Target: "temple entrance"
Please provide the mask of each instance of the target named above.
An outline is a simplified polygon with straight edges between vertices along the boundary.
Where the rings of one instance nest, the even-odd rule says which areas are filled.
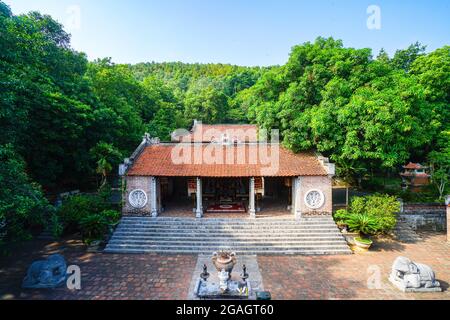
[[[247,218],[251,217],[249,199],[251,179],[249,177],[231,178],[223,178],[203,177],[201,180],[202,195],[201,200],[201,208],[205,218],[223,217],[230,218]],[[162,177],[159,179],[161,187],[161,216],[184,217],[195,217],[198,206],[197,199],[197,179],[192,177]],[[290,209],[291,199],[291,187],[288,182],[292,179],[277,177],[267,177],[263,178],[255,178],[254,189],[255,209],[257,218],[284,217],[291,218],[292,213]]]
[[[206,205],[205,210],[206,213],[247,213],[249,196],[249,183],[248,178],[205,178],[203,181],[203,200]]]

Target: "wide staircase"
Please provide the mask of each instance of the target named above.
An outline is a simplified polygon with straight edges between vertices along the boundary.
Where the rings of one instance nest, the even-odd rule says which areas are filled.
[[[157,218],[124,216],[104,250],[108,253],[147,253],[208,254],[221,250],[231,250],[239,254],[283,254],[306,255],[322,255],[351,254],[349,247],[331,217],[318,217],[304,218],[300,220],[282,219],[201,219],[161,217]]]

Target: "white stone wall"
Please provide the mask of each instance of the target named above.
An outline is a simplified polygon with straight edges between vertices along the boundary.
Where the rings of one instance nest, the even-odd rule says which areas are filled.
[[[300,216],[315,215],[332,214],[332,182],[331,177],[325,176],[303,176],[296,179],[299,179],[298,186],[295,191],[295,209],[297,216],[302,215]],[[324,202],[321,207],[316,209],[312,209],[307,206],[305,202],[305,195],[312,190],[318,190],[322,192],[324,196]]]
[[[125,191],[123,194],[123,214],[136,215],[151,215],[151,209],[151,177],[142,176],[124,176],[126,187]],[[144,208],[140,209],[133,208],[129,202],[129,195],[132,191],[138,189],[142,189],[147,195],[147,199],[148,199],[147,203]]]

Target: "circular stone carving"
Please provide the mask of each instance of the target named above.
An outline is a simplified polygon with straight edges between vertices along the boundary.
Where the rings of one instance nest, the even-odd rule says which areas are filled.
[[[322,207],[325,201],[325,198],[323,192],[319,190],[311,190],[306,193],[304,201],[307,206],[312,209],[318,209]]]
[[[129,202],[132,207],[138,209],[142,209],[147,204],[148,200],[147,195],[144,190],[139,189],[135,189],[137,190],[133,190],[129,195]]]

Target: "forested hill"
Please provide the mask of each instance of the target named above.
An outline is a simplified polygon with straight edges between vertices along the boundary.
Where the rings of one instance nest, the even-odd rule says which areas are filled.
[[[184,78],[191,80],[198,80],[202,78],[219,79],[224,79],[239,75],[253,76],[253,79],[263,71],[271,68],[269,67],[250,67],[225,64],[215,64],[211,63],[207,64],[196,63],[166,62],[159,63],[155,62],[148,62],[131,65],[132,70],[138,80],[143,80],[148,76],[153,75],[162,80],[169,81],[178,80]]]
[[[248,120],[245,114],[236,103],[234,99],[238,93],[253,86],[264,73],[273,68],[269,67],[248,67],[225,64],[199,64],[201,63],[190,64],[179,62],[173,62],[157,63],[154,62],[150,63],[141,63],[129,66],[132,73],[138,81],[144,81],[147,79],[154,79],[160,81],[172,91],[176,99],[182,104],[187,99],[192,104],[197,104],[186,110],[186,116],[191,121],[196,114],[200,120],[212,123],[223,122],[247,122]],[[210,114],[215,108],[219,111],[214,115]],[[188,113],[194,113],[191,117]]]
[[[285,145],[294,150],[317,149],[337,164],[338,175],[352,180],[372,170],[392,170],[409,160],[431,163],[435,171],[448,178],[450,147],[450,45],[427,53],[422,45],[414,44],[390,57],[383,51],[375,57],[370,49],[347,48],[340,40],[320,38],[294,47],[286,64],[269,68],[251,68],[218,64],[147,63],[130,66],[115,64],[108,58],[89,62],[85,54],[71,49],[70,38],[61,25],[49,16],[36,12],[17,16],[0,0],[0,169],[0,218],[15,219],[17,223],[29,224],[31,218],[38,219],[46,200],[43,192],[58,192],[72,189],[91,190],[96,187],[96,178],[117,172],[117,165],[135,149],[145,132],[166,140],[173,129],[190,126],[194,118],[207,123],[256,123],[264,128],[279,128]]]

